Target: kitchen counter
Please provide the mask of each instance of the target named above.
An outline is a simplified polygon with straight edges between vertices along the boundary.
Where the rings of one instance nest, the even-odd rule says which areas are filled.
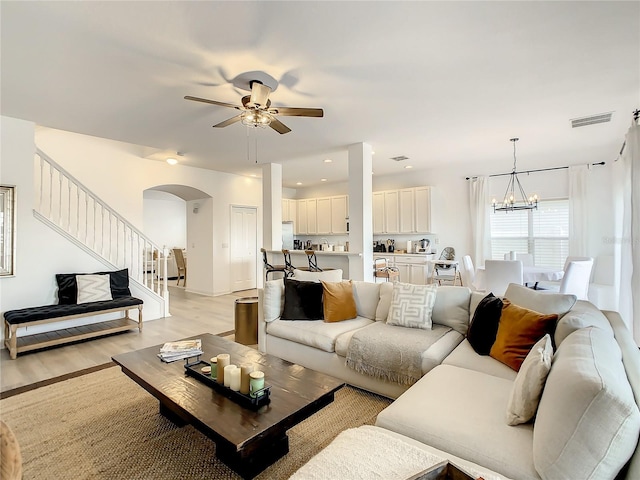
[[[345,252],[325,251],[315,250],[316,256],[362,256],[362,253],[349,252]],[[306,255],[304,250],[288,250],[292,254],[299,254]],[[281,250],[276,251],[269,251],[269,253],[278,253],[282,254]]]
[[[374,257],[375,256],[400,256],[400,255],[404,256],[408,255],[417,256],[431,256],[436,254],[430,253],[400,253],[392,252],[394,253],[384,252],[373,252]]]

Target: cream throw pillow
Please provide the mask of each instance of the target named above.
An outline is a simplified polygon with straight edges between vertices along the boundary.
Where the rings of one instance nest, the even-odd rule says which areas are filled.
[[[78,289],[77,298],[77,304],[87,303],[100,301],[113,300],[110,285],[110,276],[108,275],[76,275],[77,289]]]
[[[407,284],[396,282],[393,286],[391,302],[387,319],[387,324],[413,328],[428,329],[432,329],[432,313],[434,304],[436,299],[437,285],[421,285]]]
[[[553,353],[553,349],[550,335],[547,334],[535,344],[523,362],[514,382],[508,403],[506,417],[508,425],[517,425],[528,422],[535,416],[545,383],[551,367]]]

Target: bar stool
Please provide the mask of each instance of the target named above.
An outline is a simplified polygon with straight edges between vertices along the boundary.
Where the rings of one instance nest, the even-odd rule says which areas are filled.
[[[263,260],[265,272],[265,281],[268,281],[268,273],[278,272],[282,272],[286,278],[287,274],[287,270],[286,265],[271,265],[268,261],[267,257],[267,253],[265,249],[261,247],[261,251],[263,255]]]
[[[297,267],[292,264],[291,259],[290,251],[287,249],[283,249],[282,252],[284,257],[285,265],[287,272],[284,276],[293,276],[294,272],[294,269],[296,269],[304,271],[310,271],[309,267]]]
[[[317,258],[314,250],[304,250],[307,255],[308,260],[309,264],[309,271],[317,271],[319,272],[323,271],[334,270],[334,268],[325,268],[323,269],[317,266]]]

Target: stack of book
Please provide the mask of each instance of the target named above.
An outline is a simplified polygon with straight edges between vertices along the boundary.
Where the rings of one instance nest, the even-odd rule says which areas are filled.
[[[167,363],[187,358],[198,356],[203,354],[201,347],[201,339],[196,339],[194,340],[186,340],[166,343],[162,346],[159,354],[158,355],[161,360]]]

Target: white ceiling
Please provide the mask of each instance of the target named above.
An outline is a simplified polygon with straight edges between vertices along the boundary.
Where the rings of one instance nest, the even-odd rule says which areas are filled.
[[[373,145],[375,174],[404,173],[403,165],[412,164],[415,170],[460,165],[461,175],[483,173],[491,165],[511,170],[511,137],[518,136],[518,169],[614,160],[631,120],[631,112],[640,106],[640,2],[126,2],[0,2],[1,27],[1,113],[50,127],[138,144],[162,151],[185,153],[180,161],[189,165],[243,174],[258,173],[253,154],[257,142],[257,162],[282,162],[284,186],[347,180],[346,145],[365,141]],[[229,82],[249,70],[265,72],[281,82],[271,97],[274,106],[323,107],[325,118],[279,117],[293,131],[283,136],[270,129],[248,131],[241,123],[217,130],[211,126],[236,114],[235,110],[183,100],[186,94],[237,104],[244,93]],[[571,129],[570,119],[605,112],[614,112],[611,123]],[[404,164],[388,160],[397,154],[411,157]]]

